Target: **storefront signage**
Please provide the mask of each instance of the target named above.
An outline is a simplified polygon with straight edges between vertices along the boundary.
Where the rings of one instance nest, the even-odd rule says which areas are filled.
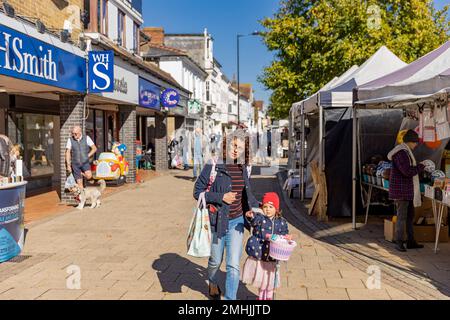
[[[123,76],[121,79],[114,79],[114,91],[120,92],[126,94],[128,93],[128,84]]]
[[[0,25],[0,74],[39,83],[80,92],[84,92],[86,87],[86,75],[85,58],[71,53],[2,25]]]
[[[178,104],[180,100],[180,96],[178,92],[176,90],[169,88],[170,89],[166,89],[161,95],[161,103],[164,107],[171,108],[176,107]]]
[[[113,51],[90,51],[89,54],[89,91],[93,93],[110,92],[114,92],[114,55]]]
[[[200,113],[201,109],[201,103],[199,101],[194,99],[195,100],[189,100],[188,103],[188,112],[191,114],[196,114]]]
[[[146,108],[154,108],[159,110],[160,108],[160,87],[157,86],[146,80],[142,78],[139,78],[139,105]]]

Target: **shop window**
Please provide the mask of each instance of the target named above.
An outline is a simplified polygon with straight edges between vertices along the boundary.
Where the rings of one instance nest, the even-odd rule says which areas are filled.
[[[10,113],[8,116],[8,134],[12,143],[21,145],[22,151],[22,155],[24,162],[24,177],[36,177],[54,175],[54,161],[60,158],[54,154],[54,116],[50,115],[21,113]]]
[[[134,37],[134,45],[133,43],[134,49],[133,47],[134,51],[135,54],[139,54],[140,43],[139,42],[139,25],[136,23],[134,23],[134,33],[133,31]]]
[[[105,133],[104,122],[104,112],[100,110],[95,110],[95,138],[94,143],[95,143],[98,150],[97,151],[97,157],[101,152],[105,152]]]
[[[126,42],[125,36],[126,32],[125,19],[125,14],[120,10],[118,10],[118,37],[117,41],[118,45],[123,46],[125,46]]]

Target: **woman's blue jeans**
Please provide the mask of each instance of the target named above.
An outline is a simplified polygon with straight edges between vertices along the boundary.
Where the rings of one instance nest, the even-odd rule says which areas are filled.
[[[211,254],[208,263],[208,273],[209,283],[217,285],[217,274],[222,262],[225,248],[226,250],[226,267],[225,300],[236,300],[237,291],[239,286],[240,276],[240,263],[243,247],[244,225],[244,216],[229,220],[228,231],[225,236],[221,238],[217,238],[217,234],[213,232]]]

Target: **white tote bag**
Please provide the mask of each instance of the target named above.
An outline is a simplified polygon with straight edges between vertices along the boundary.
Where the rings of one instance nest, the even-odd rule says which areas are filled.
[[[194,214],[190,226],[187,241],[188,255],[196,257],[209,257],[211,253],[211,229],[208,211],[206,207],[205,194],[204,192],[199,195],[197,206],[194,210]]]

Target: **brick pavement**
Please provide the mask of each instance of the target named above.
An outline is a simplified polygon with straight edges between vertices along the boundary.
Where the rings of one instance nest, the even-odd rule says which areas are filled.
[[[193,182],[187,179],[191,172],[171,171],[171,173],[151,180],[134,188],[112,195],[104,200],[101,208],[92,210],[88,208],[81,212],[76,210],[30,226],[23,254],[31,257],[19,263],[9,262],[0,264],[0,299],[207,299],[206,271],[207,259],[194,259],[186,255],[185,240],[193,205],[192,192]],[[352,265],[338,252],[331,252],[324,244],[291,225],[291,232],[297,236],[299,246],[288,263],[281,263],[282,287],[277,294],[277,299],[412,299],[409,295],[383,282],[380,290],[368,290],[366,284],[368,275]],[[278,188],[275,177],[256,175],[253,181],[257,198],[264,192]],[[238,294],[239,299],[255,299],[257,289],[241,285]],[[81,273],[79,290],[72,272],[78,268]],[[288,215],[289,209],[283,202],[282,209]],[[68,290],[68,284],[75,288]]]

